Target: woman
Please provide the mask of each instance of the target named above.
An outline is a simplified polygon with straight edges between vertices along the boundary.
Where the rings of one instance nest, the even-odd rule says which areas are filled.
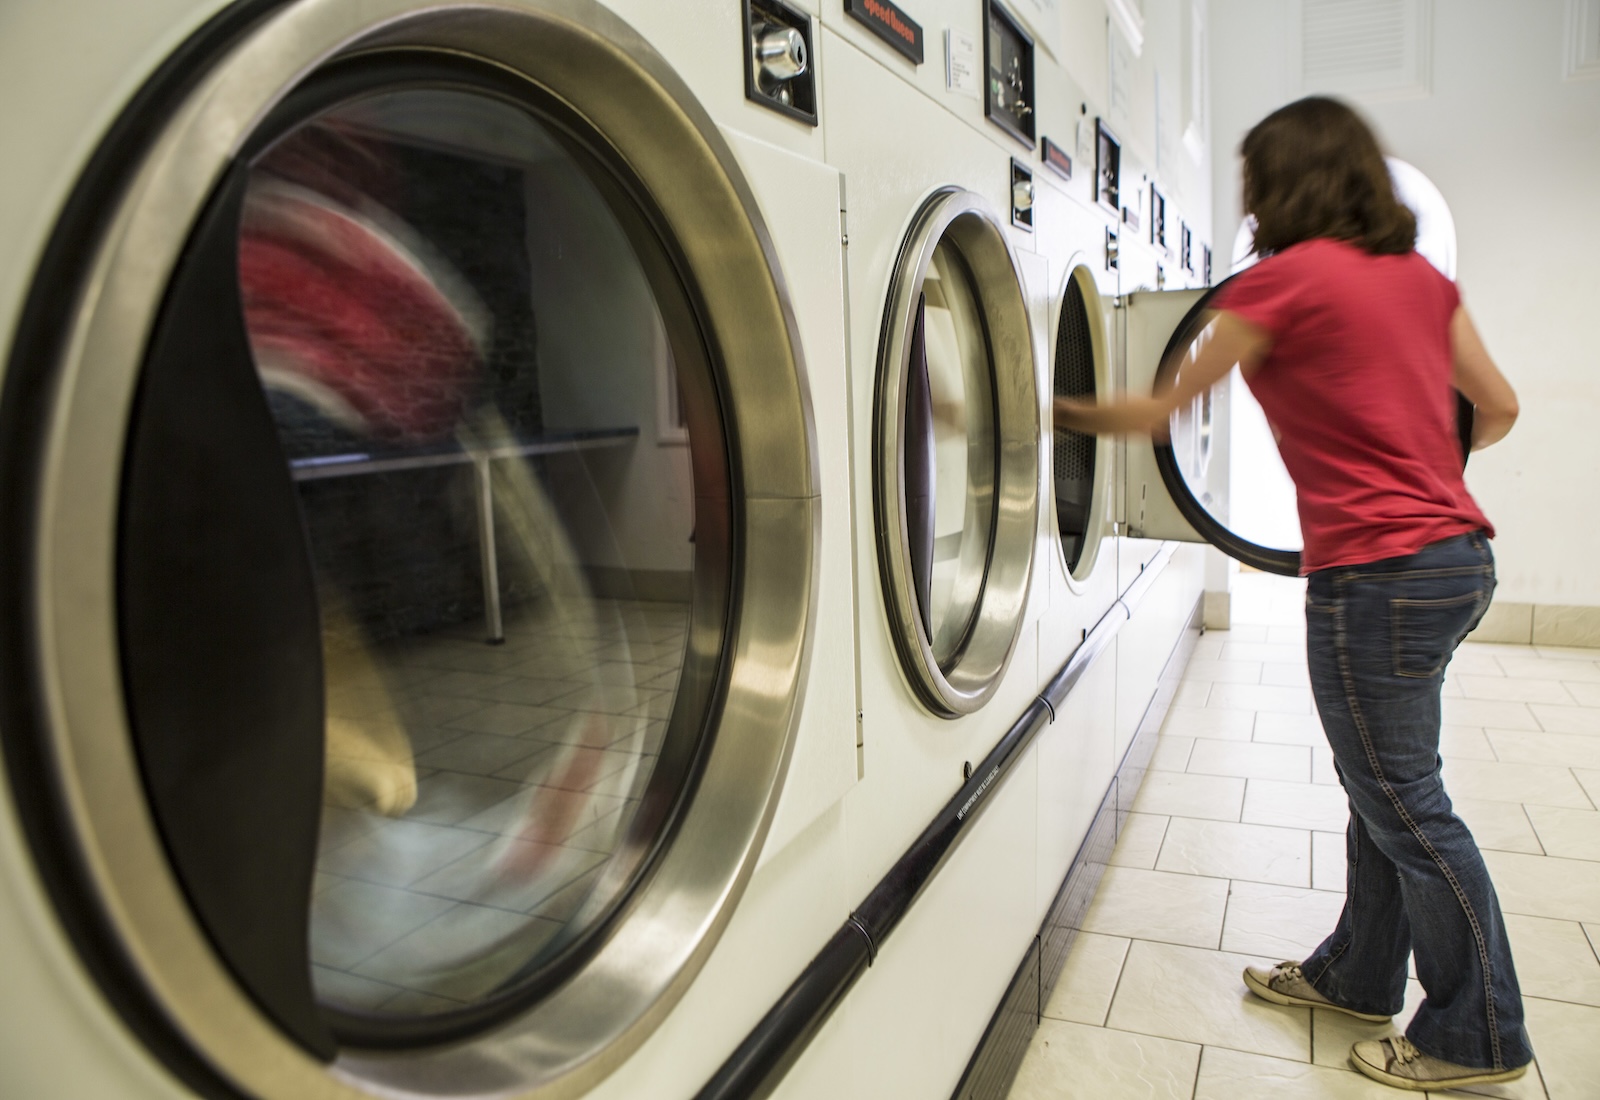
[[[1415,252],[1416,219],[1397,199],[1376,139],[1353,110],[1327,98],[1308,98],[1282,108],[1258,124],[1243,141],[1244,208],[1255,218],[1258,263],[1219,289],[1205,335],[1190,349],[1170,390],[1100,406],[1057,398],[1056,428],[1094,432],[1161,432],[1178,409],[1238,365],[1273,427],[1286,468],[1296,485],[1307,577],[1307,648],[1313,692],[1349,805],[1347,899],[1336,928],[1306,961],[1244,972],[1249,990],[1272,1003],[1338,1010],[1367,1021],[1385,1021],[1402,1007],[1410,954],[1427,995],[1404,1036],[1354,1044],[1350,1058],[1359,1071],[1393,1086],[1437,1090],[1516,1079],[1531,1060],[1519,991],[1497,898],[1474,839],[1451,807],[1439,774],[1440,693],[1444,669],[1461,639],[1480,621],[1493,589],[1492,528],[1465,488],[1454,414],[1456,388],[1476,406],[1473,450],[1502,439],[1518,415],[1516,397],[1489,357],[1452,283]]]

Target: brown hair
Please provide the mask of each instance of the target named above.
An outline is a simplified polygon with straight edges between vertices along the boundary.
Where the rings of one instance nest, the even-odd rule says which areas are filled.
[[[1255,252],[1266,255],[1317,237],[1346,240],[1373,254],[1397,254],[1412,251],[1416,240],[1416,218],[1398,199],[1381,150],[1372,131],[1355,111],[1337,100],[1309,96],[1274,111],[1249,131],[1240,148],[1244,163],[1243,206],[1256,219]]]

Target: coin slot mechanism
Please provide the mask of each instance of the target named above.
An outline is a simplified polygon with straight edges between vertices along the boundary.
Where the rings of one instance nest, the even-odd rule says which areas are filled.
[[[986,61],[985,112],[990,121],[1031,148],[1035,145],[1036,129],[1034,82],[1034,41],[1014,16],[993,0],[987,0],[984,47]]]
[[[744,7],[744,66],[746,98],[811,126],[818,124],[811,16],[778,0],[746,0]]]
[[[1034,228],[1034,187],[1033,174],[1030,168],[1015,158],[1011,158],[1010,165],[1011,224],[1015,227],[1032,232]]]

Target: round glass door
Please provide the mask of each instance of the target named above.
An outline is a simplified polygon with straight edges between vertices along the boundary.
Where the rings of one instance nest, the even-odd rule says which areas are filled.
[[[919,212],[900,256],[891,290],[879,367],[875,459],[880,563],[892,631],[909,679],[929,708],[949,718],[976,710],[995,691],[1015,645],[1032,560],[1033,521],[1037,516],[1037,423],[1031,335],[1016,267],[999,220],[976,195],[951,189],[937,193]]]
[[[612,13],[582,0],[508,8],[379,0],[363,5],[290,4],[243,26],[222,21],[188,45],[148,98],[162,109],[118,124],[142,155],[100,158],[87,190],[117,196],[104,236],[69,219],[58,231],[85,248],[41,280],[34,296],[77,310],[22,344],[7,375],[41,435],[4,441],[0,458],[41,489],[17,539],[50,568],[29,593],[43,623],[31,645],[2,657],[66,704],[25,730],[35,765],[32,833],[77,850],[55,900],[92,942],[111,1001],[197,1091],[266,1096],[580,1094],[618,1066],[664,1018],[708,957],[754,868],[786,769],[812,615],[816,492],[800,346],[770,240],[731,152],[669,67]],[[731,713],[742,735],[718,736]]]
[[[1061,550],[1069,575],[1080,580],[1092,573],[1097,558],[1107,496],[1103,484],[1110,462],[1102,450],[1110,445],[1090,434],[1068,431],[1053,432],[1053,486],[1057,528]],[[1081,264],[1069,275],[1062,298],[1055,348],[1053,391],[1055,396],[1094,399],[1107,384],[1105,334],[1100,296],[1091,272]]]
[[[659,395],[680,393],[673,349],[695,344],[694,334],[668,335],[665,318],[687,313],[639,259],[652,243],[614,211],[594,160],[538,114],[479,89],[385,87],[343,100],[293,125],[252,160],[238,231],[239,277],[250,352],[295,486],[315,576],[324,667],[326,767],[309,941],[316,994],[347,1037],[380,1041],[391,1020],[473,1018],[477,1007],[556,981],[633,885],[663,832],[697,755],[709,675],[682,677],[694,602],[697,513],[689,447],[661,430],[684,417],[681,407],[657,408]],[[720,450],[715,423],[685,433],[691,446]],[[702,643],[719,651],[720,615],[701,624]],[[703,540],[728,529],[727,516],[704,516]],[[727,605],[721,592],[700,594],[703,611]]]

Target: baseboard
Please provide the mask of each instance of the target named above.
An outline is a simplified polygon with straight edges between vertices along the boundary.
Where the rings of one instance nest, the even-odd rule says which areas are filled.
[[[1005,1100],[1094,896],[1149,765],[1161,727],[1201,631],[1204,614],[1203,599],[1197,604],[1162,672],[1159,683],[1134,736],[1105,793],[1099,808],[1036,937],[1032,940],[1003,997],[972,1056],[953,1095],[953,1100]]]
[[[1600,648],[1600,607],[1593,606],[1516,603],[1494,600],[1477,629],[1468,637],[1468,641]]]

